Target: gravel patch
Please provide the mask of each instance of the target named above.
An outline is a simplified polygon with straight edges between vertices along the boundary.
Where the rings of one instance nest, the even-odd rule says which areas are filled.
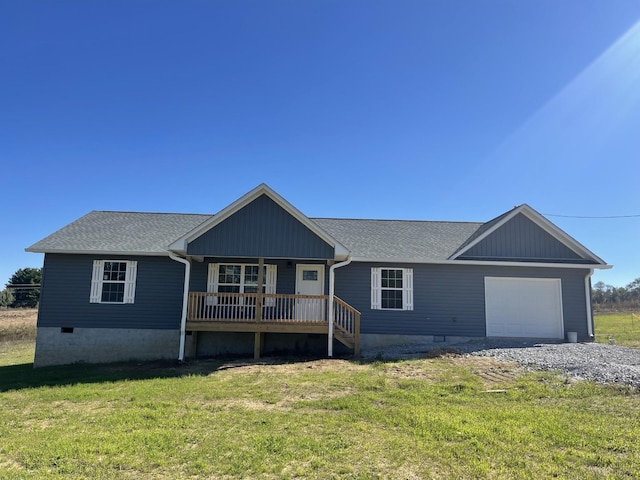
[[[498,339],[484,340],[453,344],[447,343],[395,346],[376,351],[363,352],[364,357],[374,357],[381,354],[386,358],[423,358],[430,351],[436,349],[454,349],[462,354],[495,358],[500,360],[514,362],[526,367],[547,370],[555,370],[574,377],[602,383],[614,383],[628,385],[640,390],[640,350],[622,346],[593,343],[551,343],[547,340]]]

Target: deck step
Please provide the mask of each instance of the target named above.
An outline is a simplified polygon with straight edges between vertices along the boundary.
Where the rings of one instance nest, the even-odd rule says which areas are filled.
[[[336,331],[335,333],[334,331],[334,338],[335,338],[340,342],[346,346],[351,349],[354,349],[355,345],[355,341],[352,335],[345,335],[340,332]]]

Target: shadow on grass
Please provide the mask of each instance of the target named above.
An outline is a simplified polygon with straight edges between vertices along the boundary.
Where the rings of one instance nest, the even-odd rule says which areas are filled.
[[[43,387],[65,386],[79,384],[114,382],[125,380],[141,380],[197,376],[206,376],[221,370],[259,365],[278,365],[322,360],[325,358],[309,356],[274,356],[256,360],[249,359],[245,357],[221,358],[197,358],[185,363],[170,361],[127,362],[104,364],[86,364],[82,363],[60,366],[33,368],[33,363],[29,363],[0,366],[0,392]],[[495,348],[525,348],[543,343],[534,339],[504,339],[491,342],[485,339],[481,341],[447,345],[430,345],[416,348],[398,355],[382,350],[376,355],[357,358],[337,355],[336,359],[344,359],[361,364],[372,363],[378,361],[391,362],[405,360],[409,358],[436,358],[453,355],[457,355]],[[546,339],[545,343],[557,343]]]
[[[511,349],[540,347],[565,343],[564,340],[543,338],[511,338],[507,337],[493,338],[483,337],[471,340],[455,342],[420,343],[374,348],[370,348],[363,352],[362,362],[380,361],[389,362],[402,361],[412,359],[430,359],[451,356],[457,356],[506,348]]]
[[[314,357],[271,357],[258,360],[253,360],[237,358],[199,358],[183,363],[175,361],[168,361],[127,362],[104,364],[86,364],[82,363],[60,366],[33,368],[33,363],[16,364],[7,366],[0,366],[0,392],[45,387],[70,386],[68,385],[138,380],[172,378],[192,376],[206,376],[219,371],[235,368],[260,365],[277,365],[321,360]]]

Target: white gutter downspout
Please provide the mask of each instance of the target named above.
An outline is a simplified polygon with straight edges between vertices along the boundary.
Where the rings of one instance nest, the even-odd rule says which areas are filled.
[[[589,273],[585,277],[585,292],[586,300],[587,320],[588,334],[590,338],[594,338],[593,325],[592,307],[591,290],[590,279],[594,272],[594,269],[590,269]]]
[[[183,292],[183,302],[180,327],[180,340],[178,361],[184,361],[185,351],[186,323],[187,310],[189,290],[190,270],[191,265],[189,261],[183,258],[177,256],[172,253],[169,253],[169,257],[173,260],[185,265],[184,287]]]
[[[351,263],[352,259],[350,257],[343,262],[332,265],[329,270],[329,297],[328,320],[329,324],[328,343],[328,357],[333,357],[333,346],[334,324],[334,303],[335,281],[335,275],[334,273],[335,269],[343,267]]]

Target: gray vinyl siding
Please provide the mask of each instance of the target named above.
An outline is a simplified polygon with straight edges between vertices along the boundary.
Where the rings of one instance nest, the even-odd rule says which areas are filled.
[[[211,263],[236,264],[258,264],[257,258],[235,258],[231,259],[227,258],[206,258],[204,262],[192,262],[192,269],[189,290],[193,292],[207,292],[208,266]],[[277,265],[276,293],[281,294],[295,294],[296,272],[296,263],[320,264],[325,262],[311,261],[298,262],[292,261],[288,267],[289,260],[277,260],[265,259],[265,264]],[[328,290],[328,269],[325,265],[325,294]]]
[[[210,230],[188,244],[187,251],[189,255],[232,257],[255,257],[329,259],[334,259],[334,248],[328,244],[266,195],[262,195]]]
[[[137,329],[179,329],[181,315],[184,273],[184,265],[166,257],[106,256],[53,254],[46,254],[44,262],[43,283],[39,308],[38,327],[118,328]],[[134,304],[102,304],[89,302],[94,259],[117,260],[134,260],[138,261],[135,297]]]
[[[538,226],[522,214],[518,214],[511,220],[466,252],[459,258],[484,259],[520,259],[562,261],[570,261],[581,260],[580,256]]]
[[[585,270],[526,267],[431,265],[353,263],[336,271],[336,295],[356,308],[361,312],[361,334],[435,335],[481,337],[486,336],[484,277],[489,276],[540,278],[560,278],[562,282],[562,299],[565,331],[577,331],[581,340],[588,339],[585,291]],[[414,311],[371,310],[371,267],[413,268]]]

